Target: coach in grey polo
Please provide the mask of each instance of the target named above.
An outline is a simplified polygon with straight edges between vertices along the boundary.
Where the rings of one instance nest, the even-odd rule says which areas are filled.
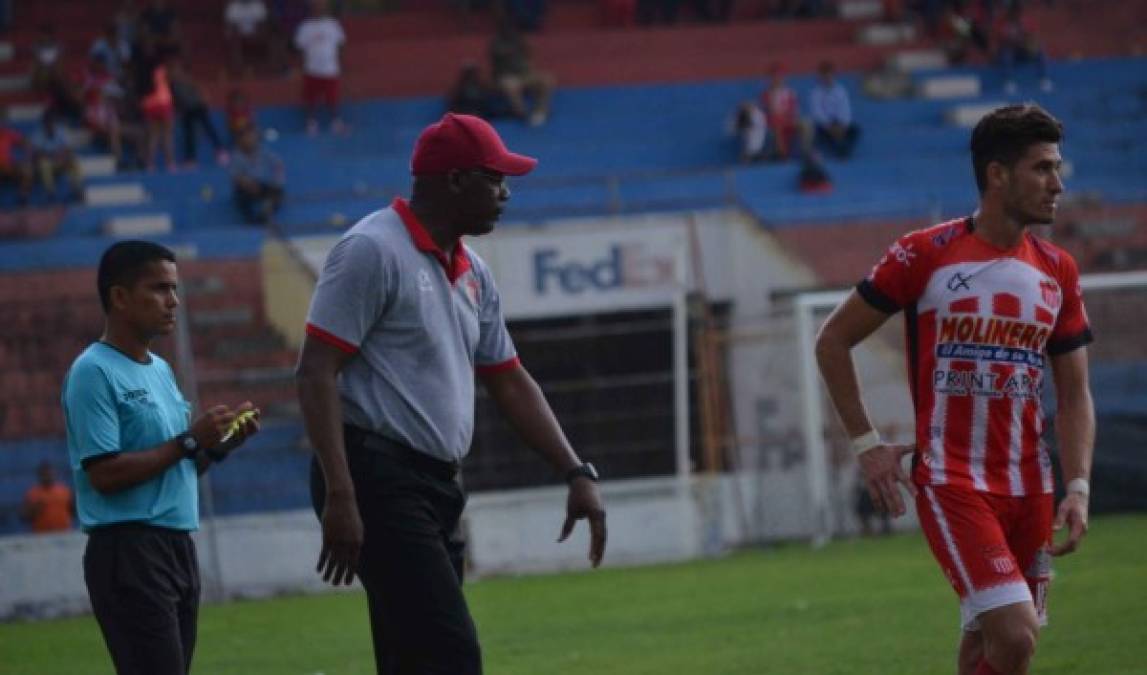
[[[534,159],[509,152],[491,126],[477,117],[449,114],[421,133],[412,155],[413,195],[362,219],[331,249],[312,299],[297,376],[300,401],[316,459],[312,467],[312,494],[322,522],[323,542],[318,565],[324,579],[336,585],[360,577],[367,595],[378,673],[468,675],[482,672],[478,638],[462,592],[462,545],[455,535],[465,499],[455,475],[472,442],[476,376],[522,439],[565,475],[570,489],[560,539],[568,537],[578,519],[587,518],[591,532],[590,562],[600,564],[606,544],[605,514],[592,466],[581,462],[569,444],[535,381],[520,364],[503,318],[498,292],[488,268],[460,239],[491,232],[509,195],[504,176],[525,174],[537,164]]]

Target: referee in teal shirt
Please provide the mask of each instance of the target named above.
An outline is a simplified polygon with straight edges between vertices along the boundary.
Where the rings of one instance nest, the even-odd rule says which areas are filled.
[[[197,477],[259,430],[257,411],[227,439],[228,430],[237,415],[254,408],[249,401],[233,409],[218,404],[189,425],[191,408],[178,389],[171,366],[149,350],[153,339],[173,332],[178,301],[175,255],[164,247],[145,241],[122,241],[111,246],[101,257],[96,284],[106,317],[104,334],[75,360],[65,377],[62,396],[70,461],[76,490],[76,508],[81,527],[89,536],[82,564],[90,601],[118,674],[169,675],[189,673],[195,642],[200,583],[197,558],[190,532],[199,528]]]

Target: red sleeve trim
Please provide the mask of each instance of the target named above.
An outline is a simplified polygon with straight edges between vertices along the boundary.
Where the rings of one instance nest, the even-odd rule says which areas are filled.
[[[513,369],[520,366],[520,358],[516,355],[513,357],[500,363],[492,364],[478,365],[475,370],[480,375],[490,375],[499,373]]]
[[[305,326],[307,335],[311,336],[336,348],[348,354],[352,355],[358,353],[358,347],[316,326],[309,323]]]

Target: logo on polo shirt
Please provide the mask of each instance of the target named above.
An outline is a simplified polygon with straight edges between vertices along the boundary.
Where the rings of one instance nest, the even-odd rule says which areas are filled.
[[[425,269],[420,269],[417,276],[418,289],[423,292],[429,292],[433,290],[433,286],[429,272]]]

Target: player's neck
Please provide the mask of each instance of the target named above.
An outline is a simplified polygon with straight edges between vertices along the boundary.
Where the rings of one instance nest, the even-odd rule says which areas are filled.
[[[108,321],[100,341],[114,348],[133,360],[142,363],[148,362],[151,339],[142,336],[125,326],[120,325],[116,322]]]
[[[1027,226],[1012,219],[1001,209],[982,203],[979,210],[973,215],[973,235],[999,249],[1009,249],[1018,245],[1022,242]]]

